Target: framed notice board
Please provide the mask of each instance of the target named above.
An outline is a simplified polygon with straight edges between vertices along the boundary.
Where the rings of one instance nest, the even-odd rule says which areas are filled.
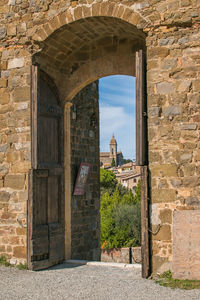
[[[88,163],[81,163],[79,169],[78,174],[76,180],[74,191],[73,195],[83,195],[85,191],[85,189],[87,182],[90,169],[91,165]]]

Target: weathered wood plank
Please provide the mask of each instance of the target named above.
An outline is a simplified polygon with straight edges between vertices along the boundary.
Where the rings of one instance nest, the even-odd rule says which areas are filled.
[[[37,144],[38,124],[38,106],[39,88],[38,84],[39,78],[39,71],[38,66],[36,66],[32,65],[31,68],[31,142],[32,140],[31,147],[31,152],[32,164],[32,168],[36,169],[37,167],[37,148],[38,142]]]
[[[145,73],[145,56],[143,50],[139,50],[136,54],[136,164],[140,166],[148,164],[147,163],[147,111],[146,94],[145,90],[146,86],[145,80],[146,82]]]
[[[142,166],[141,169],[141,242],[142,262],[142,276],[143,278],[147,278],[150,274],[150,260],[149,241],[149,230],[148,232],[149,224],[149,213],[148,192],[148,167],[146,166]]]
[[[64,258],[64,208],[63,165],[63,109],[60,103],[57,90],[51,79],[45,73],[40,71],[38,67],[33,66],[32,69],[32,124],[32,170],[30,170],[29,181],[28,224],[28,267],[32,270],[39,270],[50,266],[63,260]]]

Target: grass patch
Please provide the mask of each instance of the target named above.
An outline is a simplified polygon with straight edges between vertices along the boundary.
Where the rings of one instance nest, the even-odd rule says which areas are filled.
[[[200,280],[184,280],[174,279],[170,270],[163,273],[163,274],[159,276],[159,278],[155,280],[156,283],[160,285],[165,287],[169,287],[173,289],[178,288],[187,290],[196,289],[200,289]]]
[[[19,270],[27,270],[27,264],[23,264],[21,262],[20,264],[16,266]]]
[[[0,256],[0,265],[7,266],[5,267],[12,266],[7,260],[5,256]]]
[[[27,270],[27,264],[24,264],[20,263],[20,264],[15,266],[15,265],[10,264],[7,260],[5,256],[0,256],[0,265],[8,267],[16,267],[20,270]]]

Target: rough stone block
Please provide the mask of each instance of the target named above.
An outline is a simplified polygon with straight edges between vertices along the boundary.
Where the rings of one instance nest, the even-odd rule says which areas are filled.
[[[10,97],[8,93],[4,93],[0,94],[0,103],[1,105],[8,104],[10,100]]]
[[[4,191],[0,191],[0,202],[8,202],[10,198],[10,194],[8,192]]]
[[[0,26],[0,39],[2,39],[6,37],[6,28],[4,26]]]
[[[161,66],[162,70],[166,71],[167,70],[171,70],[172,68],[176,68],[177,66],[177,58],[167,58],[163,60]]]
[[[169,223],[167,224],[172,224],[172,210],[168,209],[162,209],[164,210],[160,210],[160,214],[159,217],[161,221],[162,224]]]
[[[156,116],[159,117],[161,112],[161,108],[159,107],[150,107],[148,110],[148,114],[152,116]]]
[[[200,150],[197,150],[195,154],[195,161],[200,161]]]
[[[198,197],[192,196],[193,197],[188,197],[185,202],[188,206],[196,206],[200,207],[200,199]]]
[[[9,175],[5,176],[5,181],[4,183],[5,187],[8,187],[13,189],[20,190],[24,188],[25,180],[25,176],[23,175]]]
[[[157,86],[157,93],[160,94],[170,94],[174,92],[174,84],[170,82],[160,82],[162,83],[158,83]]]
[[[170,106],[166,108],[163,110],[164,114],[165,117],[172,116],[180,115],[182,112],[182,107],[177,105],[176,106],[174,105],[175,106]]]
[[[9,26],[8,24],[7,31],[8,36],[15,36],[16,34],[16,26],[12,24],[10,24]]]
[[[24,58],[22,57],[20,58],[15,58],[8,61],[8,69],[22,68],[24,65]]]
[[[7,86],[7,79],[3,78],[0,78],[0,88],[6,88]]]
[[[172,189],[153,189],[152,192],[152,202],[155,203],[163,203],[161,202],[165,203],[174,202],[176,199],[176,191]]]
[[[177,175],[178,167],[176,165],[170,164],[161,164],[157,165],[153,165],[151,168],[151,174],[154,178],[154,176],[165,177],[176,177]]]
[[[160,58],[166,57],[169,53],[169,49],[166,47],[153,47],[155,48],[150,48],[148,51],[148,57],[152,58],[151,59],[155,57],[162,57]]]
[[[153,240],[169,241],[170,241],[172,237],[171,226],[169,225],[162,225],[160,228],[160,229],[156,235],[153,235]],[[156,231],[158,226],[152,226],[152,230],[153,232]]]
[[[173,277],[179,279],[189,279],[191,280],[196,279],[200,280],[200,252],[199,254],[200,236],[199,234],[200,230],[200,211],[196,210],[189,210],[185,211],[173,211],[173,252],[172,269]]]
[[[197,125],[195,124],[187,123],[189,124],[184,124],[180,126],[181,128],[181,130],[196,130],[197,129]]]
[[[188,80],[182,80],[180,84],[178,86],[178,92],[189,92],[191,88],[192,84],[192,81]]]
[[[13,247],[13,253],[14,257],[21,258],[26,258],[26,246],[15,246],[17,247]]]
[[[169,263],[168,258],[155,255],[154,255],[152,259],[152,262],[153,272],[156,276],[158,274],[162,274],[164,272],[169,270],[170,268],[170,261]]]
[[[192,158],[192,154],[190,153],[184,153],[180,155],[180,162],[184,163],[185,162],[191,162]]]
[[[13,101],[16,102],[22,102],[30,100],[30,89],[29,87],[26,87],[22,88],[15,88],[14,92],[13,93]]]

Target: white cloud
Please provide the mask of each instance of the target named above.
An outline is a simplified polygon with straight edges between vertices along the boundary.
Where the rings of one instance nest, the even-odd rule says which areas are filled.
[[[114,133],[118,144],[118,151],[122,151],[125,158],[135,158],[135,103],[135,78],[128,76],[124,76],[119,75],[115,76],[110,76],[100,79],[99,83],[100,105],[100,145],[101,151],[109,152],[109,143],[113,133]]]
[[[119,107],[106,105],[106,106],[100,105],[100,131],[101,151],[109,151],[109,143],[113,133],[115,134],[116,139],[118,143],[118,152],[120,149],[123,153],[125,158],[133,158],[135,155],[135,128],[134,124],[135,120],[134,115],[127,113],[123,107]]]
[[[107,93],[103,92],[101,95],[101,101],[114,104],[117,105],[126,105],[124,106],[130,105],[128,106],[132,105],[134,108],[135,104],[135,95],[131,94],[122,95],[116,94]]]

